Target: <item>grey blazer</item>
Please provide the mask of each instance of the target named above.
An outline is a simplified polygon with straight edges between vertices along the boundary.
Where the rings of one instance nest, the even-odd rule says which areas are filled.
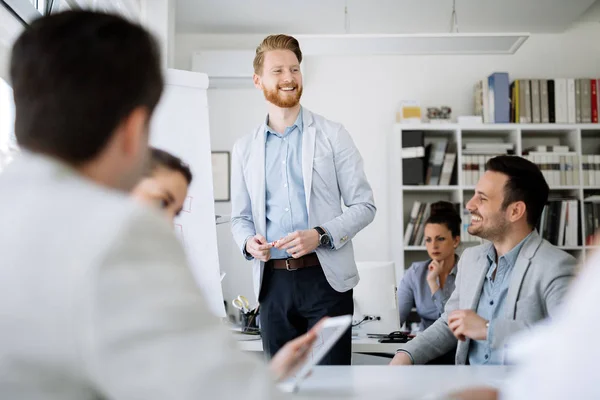
[[[535,230],[521,249],[512,272],[509,289],[504,307],[504,318],[495,321],[493,348],[500,348],[512,334],[527,328],[544,318],[554,316],[567,290],[574,273],[576,261],[571,255],[557,248],[541,238]],[[457,341],[448,326],[448,314],[455,310],[464,309],[476,310],[487,270],[488,263],[486,255],[489,248],[489,243],[466,249],[459,260],[455,291],[446,304],[445,311],[437,321],[414,339],[401,348],[409,353],[416,364],[423,364],[450,351]],[[456,354],[456,364],[466,364],[470,343],[469,339],[463,342],[459,341]]]
[[[189,268],[184,251],[164,217],[153,210],[145,209],[123,194],[92,183],[68,167],[52,159],[24,152],[0,174],[0,269],[0,399],[89,400],[114,399],[146,400],[239,399],[271,399],[290,398],[280,393],[272,383],[272,377],[258,358],[240,352],[237,344],[218,319],[211,314]]]
[[[359,280],[351,239],[361,230],[373,221],[376,212],[372,190],[366,178],[362,158],[346,129],[340,124],[326,119],[303,108],[302,157],[302,169],[309,226],[322,226],[331,234],[335,249],[316,248],[316,253],[329,283],[336,291],[343,292],[353,288]],[[265,174],[265,124],[263,123],[253,132],[239,139],[233,148],[231,181],[232,199],[231,226],[233,236],[242,253],[245,239],[258,233],[266,237]],[[255,295],[259,296],[264,263],[255,259],[253,263],[253,276]],[[343,211],[341,204],[342,199],[347,209]]]

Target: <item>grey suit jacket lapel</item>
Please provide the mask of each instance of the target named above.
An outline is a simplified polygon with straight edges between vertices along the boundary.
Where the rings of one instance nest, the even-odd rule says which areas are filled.
[[[256,232],[266,236],[266,222],[265,207],[266,198],[265,169],[265,142],[264,133],[267,126],[263,123],[255,133],[252,152],[251,169],[250,173],[252,177],[251,186],[253,190],[251,192],[251,200],[254,216],[260,216],[254,219]]]
[[[309,207],[312,188],[313,162],[314,159],[315,147],[316,129],[313,125],[313,120],[312,113],[304,108],[303,111],[303,124],[304,128],[302,134],[302,171],[305,195],[307,214],[310,215],[310,207]]]
[[[505,316],[509,319],[514,319],[516,310],[516,304],[525,275],[530,265],[531,259],[533,257],[541,243],[542,239],[535,230],[534,230],[528,240],[523,245],[519,253],[511,275],[509,287],[505,303]]]
[[[470,299],[468,302],[470,309],[475,310],[477,309],[482,289],[488,269],[487,266],[487,253],[480,253],[475,264],[478,268],[472,282],[476,282],[476,286],[469,288],[471,291],[469,295]]]

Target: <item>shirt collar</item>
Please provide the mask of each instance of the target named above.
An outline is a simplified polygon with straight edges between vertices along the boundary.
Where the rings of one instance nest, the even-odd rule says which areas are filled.
[[[520,242],[507,253],[499,258],[504,258],[509,266],[513,266],[515,263],[520,251],[524,244],[533,233],[530,233]],[[487,256],[491,266],[495,262],[496,256],[496,252],[495,248],[491,242],[488,251]]]
[[[298,115],[297,118],[292,126],[286,128],[286,131],[284,132],[284,136],[289,132],[290,132],[295,128],[297,128],[301,133],[303,130],[303,108],[301,107]],[[269,116],[268,113],[265,119],[265,141],[267,138],[269,133],[270,134],[279,134],[269,126]]]
[[[453,269],[451,270],[449,275],[456,275],[457,273],[457,268],[459,260],[459,256],[455,254],[455,263]]]

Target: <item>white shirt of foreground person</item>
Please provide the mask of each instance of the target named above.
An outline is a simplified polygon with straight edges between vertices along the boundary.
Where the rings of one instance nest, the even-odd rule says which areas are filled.
[[[523,335],[515,337],[515,342],[509,345],[508,361],[518,365],[507,381],[506,385],[501,392],[500,399],[505,400],[554,399],[600,399],[600,388],[598,366],[600,359],[600,347],[597,342],[600,329],[600,252],[596,251],[588,260],[584,268],[570,289],[559,315],[548,323]]]
[[[125,194],[97,185],[56,160],[24,151],[0,176],[0,399],[43,400],[125,399],[129,400],[266,399],[288,398],[274,387],[274,379],[258,358],[240,352],[228,332],[208,310],[189,270],[183,250],[165,219],[149,209],[142,208]]]

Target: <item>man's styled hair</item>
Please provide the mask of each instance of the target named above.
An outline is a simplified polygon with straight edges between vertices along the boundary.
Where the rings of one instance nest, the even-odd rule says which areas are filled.
[[[163,88],[163,79],[160,64],[160,53],[154,38],[142,27],[118,16],[89,11],[68,11],[36,19],[19,37],[12,48],[10,71],[16,109],[15,134],[20,146],[29,150],[53,156],[73,165],[77,165],[90,160],[99,154],[109,141],[119,123],[137,107],[146,107],[150,115],[159,101]]]
[[[178,157],[166,151],[152,147],[150,149],[151,154],[150,157],[150,167],[148,173],[149,176],[159,168],[164,168],[168,170],[179,172],[184,176],[189,186],[191,184],[193,176],[189,166]]]
[[[512,203],[519,201],[523,201],[526,206],[527,220],[528,225],[533,228],[537,225],[549,195],[549,187],[540,169],[533,163],[519,156],[513,156],[503,155],[492,158],[488,161],[485,167],[486,171],[492,171],[505,174],[508,178],[504,188],[504,200],[502,206],[504,210]]]
[[[295,54],[298,60],[298,64],[302,62],[302,54],[299,43],[294,37],[283,34],[278,34],[276,35],[271,35],[266,37],[256,49],[256,53],[253,64],[255,74],[261,75],[263,70],[264,54],[269,51],[276,50],[290,50]]]

